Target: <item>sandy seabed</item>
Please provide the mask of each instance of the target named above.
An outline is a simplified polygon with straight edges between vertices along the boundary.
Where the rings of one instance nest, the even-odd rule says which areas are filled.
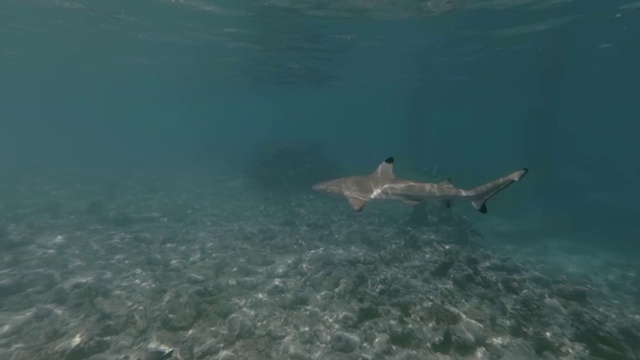
[[[586,255],[579,259],[566,257],[566,262],[579,263],[591,271],[571,271],[561,265],[565,255],[546,246],[546,253],[531,251],[525,256],[509,256],[503,241],[484,234],[458,209],[433,206],[416,210],[379,203],[355,214],[345,201],[310,191],[276,195],[263,193],[242,178],[183,173],[102,177],[67,174],[25,175],[4,179],[0,189],[0,358],[9,360],[58,359],[74,360],[253,359],[640,359],[639,263]]]

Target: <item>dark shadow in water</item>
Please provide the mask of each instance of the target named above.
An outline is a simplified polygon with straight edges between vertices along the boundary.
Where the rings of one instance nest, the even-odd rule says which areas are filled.
[[[244,168],[244,174],[251,183],[266,194],[281,196],[298,195],[299,193],[310,192],[313,184],[333,178],[344,176],[344,170],[324,154],[321,144],[304,143],[283,144],[279,143],[273,144],[269,143],[261,144],[254,149],[250,158]]]
[[[594,191],[591,184],[602,175],[598,172],[607,172],[596,165],[595,155],[582,153],[571,142],[575,136],[566,124],[577,123],[571,119],[562,119],[563,112],[569,114],[574,113],[564,108],[568,102],[568,92],[567,73],[571,71],[570,66],[580,61],[575,38],[571,36],[570,27],[555,30],[548,38],[548,46],[540,54],[538,61],[538,92],[524,125],[523,151],[528,166],[535,170],[535,181],[530,181],[533,201],[538,202],[544,210],[544,233],[578,242],[577,246],[587,243],[606,247],[613,250],[636,251],[637,230],[630,229],[637,216],[637,212],[623,205],[609,204],[590,198],[589,194]],[[582,183],[577,182],[565,168],[567,164],[592,178]],[[611,169],[612,179],[619,169]]]
[[[538,93],[533,102],[524,126],[524,152],[525,158],[530,167],[536,169],[537,181],[532,186],[536,197],[547,198],[553,189],[556,161],[558,151],[557,147],[559,116],[564,100],[565,81],[568,64],[569,35],[566,29],[562,29],[555,32],[546,50],[542,52],[538,61]]]

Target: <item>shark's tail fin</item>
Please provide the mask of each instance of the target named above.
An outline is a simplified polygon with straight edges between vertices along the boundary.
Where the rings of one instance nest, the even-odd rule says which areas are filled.
[[[485,184],[472,189],[468,191],[471,202],[475,209],[482,213],[486,213],[487,211],[486,202],[496,194],[510,185],[515,181],[519,181],[529,170],[525,168]]]

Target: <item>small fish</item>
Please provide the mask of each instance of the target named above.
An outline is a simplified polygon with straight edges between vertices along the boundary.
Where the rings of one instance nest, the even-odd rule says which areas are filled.
[[[440,201],[448,207],[453,199],[465,199],[471,202],[472,206],[481,213],[487,213],[486,201],[513,183],[520,180],[529,170],[525,168],[469,190],[457,189],[448,179],[438,183],[423,183],[395,178],[393,168],[395,158],[389,157],[379,165],[375,172],[369,175],[345,177],[320,183],[313,186],[313,190],[322,190],[332,194],[345,196],[354,210],[360,212],[368,201],[375,199],[381,199],[402,200],[405,204],[416,207],[419,203],[432,199]]]

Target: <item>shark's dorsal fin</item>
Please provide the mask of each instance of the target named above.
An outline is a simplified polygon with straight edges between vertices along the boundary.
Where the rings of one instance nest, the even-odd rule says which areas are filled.
[[[437,184],[443,186],[452,186],[453,186],[453,185],[450,178],[447,178],[444,180]]]
[[[380,164],[376,170],[372,175],[375,176],[385,178],[394,178],[395,176],[393,171],[394,157],[390,157]]]
[[[366,202],[366,200],[356,197],[352,196],[348,196],[347,198],[350,204],[354,211],[361,212]]]

